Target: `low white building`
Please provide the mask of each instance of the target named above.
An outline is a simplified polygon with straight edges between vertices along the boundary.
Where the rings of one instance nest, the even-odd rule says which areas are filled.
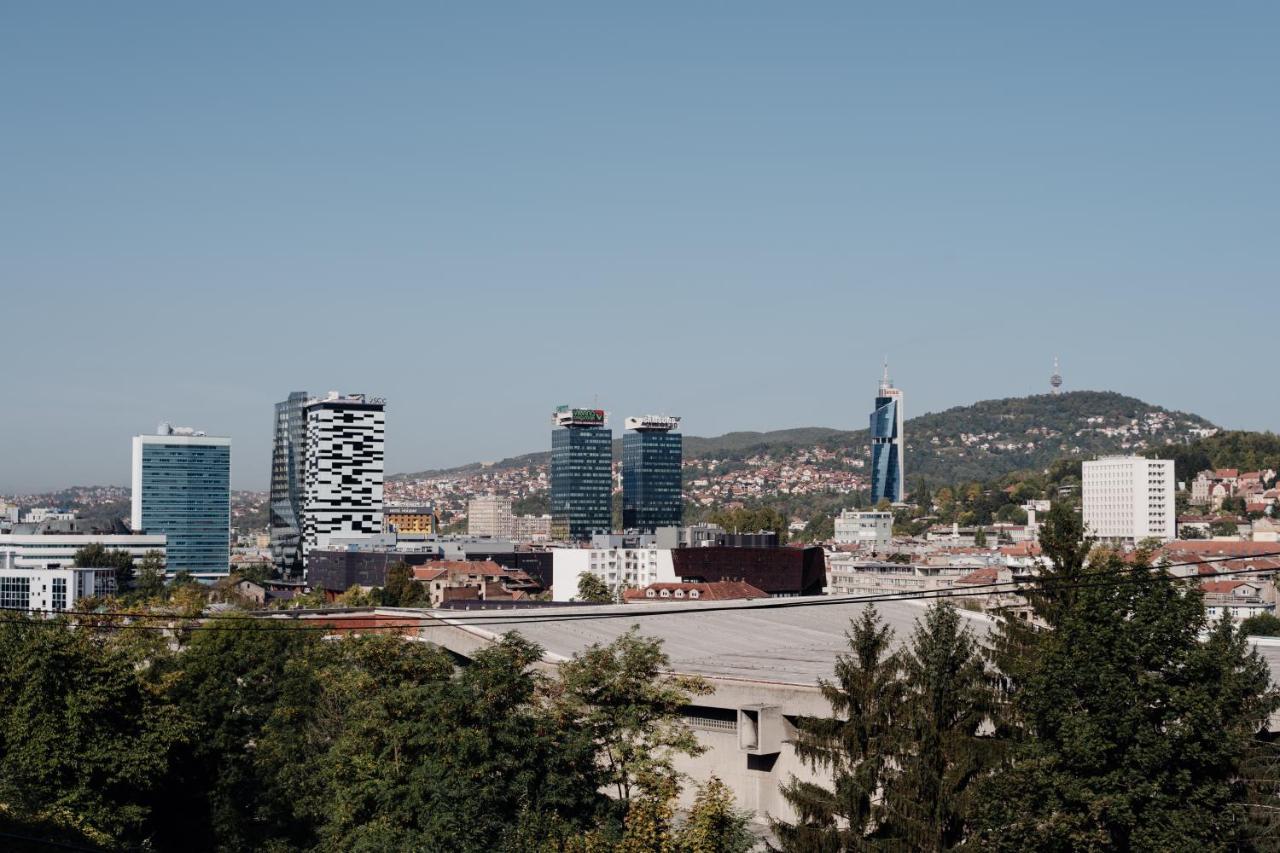
[[[1088,534],[1106,542],[1125,544],[1133,544],[1149,539],[1172,541],[1176,536],[1175,495],[1176,486],[1173,461],[1133,456],[1114,456],[1084,462],[1082,483],[1083,519]]]
[[[972,566],[963,566],[910,564],[864,559],[848,553],[827,553],[828,578],[827,595],[870,595],[888,593],[920,592],[951,588],[957,580],[973,571]]]
[[[33,507],[21,516],[20,522],[28,524],[38,524],[45,521],[66,521],[73,520],[77,517],[73,511],[66,510],[49,507]]]
[[[16,533],[0,534],[0,553],[12,552],[14,568],[27,569],[68,568],[73,566],[76,552],[88,545],[99,544],[108,549],[125,551],[136,561],[140,559],[149,551],[166,552],[166,535],[70,533]]]
[[[656,582],[675,582],[680,580],[675,573],[671,549],[645,546],[631,547],[614,545],[613,547],[561,548],[552,550],[552,598],[556,601],[569,601],[576,597],[581,576],[585,574],[594,574],[619,596],[624,589],[645,587]]]
[[[893,513],[884,511],[866,511],[844,510],[834,518],[834,541],[838,544],[851,544],[873,549],[887,547],[892,542],[893,522]]]
[[[0,609],[34,612],[50,612],[75,611],[80,599],[114,594],[116,590],[115,570],[87,568],[24,568],[17,565],[16,551],[11,548],[0,547]]]

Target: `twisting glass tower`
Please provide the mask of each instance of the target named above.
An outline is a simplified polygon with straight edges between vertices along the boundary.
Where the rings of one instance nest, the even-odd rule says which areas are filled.
[[[275,417],[270,490],[270,544],[273,563],[284,578],[302,577],[302,514],[305,464],[305,416],[303,405],[309,396],[304,390],[291,393],[285,401],[275,404]]]

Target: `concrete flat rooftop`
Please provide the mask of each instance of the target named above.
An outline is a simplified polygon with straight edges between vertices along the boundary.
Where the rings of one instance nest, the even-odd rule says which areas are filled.
[[[433,617],[489,638],[508,631],[515,631],[546,649],[549,658],[567,658],[593,644],[607,644],[636,625],[642,635],[662,640],[673,671],[686,674],[811,687],[820,679],[833,676],[835,655],[849,651],[845,633],[867,604],[836,597],[800,599],[764,599],[751,602],[682,602],[543,609],[532,611],[429,611]],[[909,639],[916,619],[925,613],[925,604],[912,601],[878,602],[876,607],[900,645]],[[961,608],[960,613],[980,640],[994,624],[993,619]],[[540,619],[556,615],[572,617],[571,621],[514,623],[530,612]],[[805,606],[776,607],[779,603],[803,601]],[[734,609],[716,610],[730,604]]]
[[[681,602],[501,611],[424,611],[439,621],[459,627],[479,638],[492,639],[511,630],[544,647],[549,662],[567,658],[595,643],[607,644],[636,625],[644,636],[661,639],[674,672],[708,677],[810,687],[820,678],[833,677],[835,655],[849,651],[845,633],[867,604],[835,596],[803,599],[765,599],[747,602]],[[926,602],[904,600],[875,603],[884,622],[892,629],[898,646],[909,640],[916,620],[924,614]],[[1270,668],[1273,682],[1280,685],[1280,638],[1254,637],[1249,640]],[[961,608],[959,613],[978,639],[985,638],[996,622],[988,616]],[[521,622],[536,613],[536,617],[570,616],[569,621]],[[781,601],[805,605],[776,607]],[[1280,723],[1280,713],[1272,721]]]

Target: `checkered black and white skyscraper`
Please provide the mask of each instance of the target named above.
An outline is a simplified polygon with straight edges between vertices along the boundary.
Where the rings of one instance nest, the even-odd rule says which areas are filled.
[[[303,557],[313,549],[329,547],[331,539],[375,536],[382,533],[384,476],[385,401],[380,398],[330,393],[324,397],[310,399],[304,405],[306,425],[305,485],[303,519]]]

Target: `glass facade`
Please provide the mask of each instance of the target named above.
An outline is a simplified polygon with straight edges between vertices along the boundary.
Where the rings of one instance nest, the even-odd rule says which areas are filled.
[[[622,456],[623,502],[623,529],[651,532],[658,527],[680,525],[682,520],[682,437],[680,433],[661,431],[637,431],[624,434]]]
[[[603,427],[573,426],[552,430],[551,493],[552,537],[575,540],[589,538],[593,533],[610,532],[612,524],[612,431]]]
[[[900,433],[899,398],[879,395],[875,401],[875,410],[870,417],[870,430],[872,455],[871,498],[873,505],[884,499],[899,503],[903,498],[902,469],[902,437]]]
[[[308,396],[306,391],[291,392],[287,400],[275,405],[275,420],[270,487],[270,543],[273,562],[277,570],[285,577],[300,577],[302,573],[302,531],[306,437],[304,404]]]
[[[230,443],[228,439],[143,436],[141,443],[141,532],[167,535],[166,566],[169,572],[185,570],[198,575],[226,575],[229,571],[230,543]]]

